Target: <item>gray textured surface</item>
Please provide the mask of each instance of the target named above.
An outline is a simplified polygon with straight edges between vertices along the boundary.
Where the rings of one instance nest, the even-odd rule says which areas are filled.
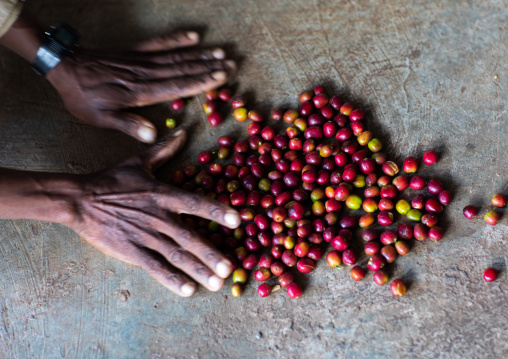
[[[407,3],[400,1],[197,1],[33,1],[29,6],[47,24],[64,19],[85,33],[85,42],[92,46],[124,43],[178,27],[206,29],[205,44],[226,44],[230,52],[242,58],[241,70],[236,79],[240,91],[255,94],[255,106],[266,110],[275,104],[294,104],[300,90],[321,83],[369,111],[369,123],[383,139],[393,157],[400,160],[409,155],[420,155],[426,148],[439,148],[443,160],[423,173],[441,178],[454,190],[455,200],[447,210],[447,233],[442,243],[417,243],[408,256],[398,260],[393,274],[411,282],[409,293],[399,300],[369,280],[353,284],[346,269],[332,271],[323,262],[308,280],[304,297],[291,301],[281,291],[261,301],[251,283],[241,300],[230,297],[228,288],[215,295],[201,290],[191,299],[178,299],[150,279],[143,271],[102,255],[64,227],[42,222],[0,221],[0,358],[60,358],[273,357],[366,358],[389,357],[420,358],[508,358],[508,321],[507,278],[504,272],[496,283],[486,284],[481,278],[484,267],[494,265],[506,271],[507,214],[495,228],[489,228],[481,220],[465,221],[460,210],[468,203],[487,204],[493,192],[508,191],[507,131],[508,48],[506,1],[455,1]],[[50,86],[13,55],[0,50],[0,165],[12,168],[81,173],[99,169],[143,148],[122,134],[91,128],[68,115]],[[180,158],[188,162],[200,148],[209,147],[219,134],[238,131],[239,125],[230,120],[216,131],[205,125],[198,98],[191,103],[183,122],[195,132],[191,142]],[[162,127],[169,110],[163,105],[142,110]]]

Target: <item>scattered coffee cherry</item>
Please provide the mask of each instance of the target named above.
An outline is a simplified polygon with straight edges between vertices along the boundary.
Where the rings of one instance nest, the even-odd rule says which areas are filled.
[[[217,111],[217,103],[214,101],[206,101],[203,105],[203,109],[205,113],[205,114],[209,115]]]
[[[406,284],[400,279],[395,279],[390,285],[390,289],[394,296],[403,296],[406,294],[407,288]]]
[[[418,167],[418,162],[416,158],[413,157],[409,157],[405,159],[403,164],[403,168],[406,173],[413,173],[417,171]]]
[[[498,272],[493,268],[488,268],[484,270],[483,277],[486,282],[492,282],[496,280],[498,276]]]
[[[301,296],[303,293],[302,289],[297,283],[293,282],[287,286],[287,293],[290,298],[295,299],[301,297]]]
[[[234,118],[238,121],[241,122],[245,121],[248,117],[248,113],[246,108],[241,107],[236,109],[235,109],[233,113]]]
[[[444,186],[440,181],[435,179],[431,179],[428,183],[427,186],[427,190],[430,194],[434,195],[438,195],[444,190]]]
[[[230,100],[232,98],[232,94],[231,90],[227,89],[228,88],[223,88],[218,91],[218,98],[222,101],[226,102]]]
[[[262,282],[268,280],[271,276],[271,271],[265,268],[262,268],[257,270],[254,273],[254,278],[258,281]]]
[[[436,152],[432,150],[430,151],[428,151],[423,154],[423,162],[427,165],[434,165],[438,160],[438,156]]]
[[[246,104],[244,97],[240,96],[235,96],[231,101],[231,107],[234,109],[236,109],[244,107]]]
[[[198,161],[202,164],[206,164],[212,161],[213,155],[211,151],[207,150],[203,151],[198,154]]]
[[[491,202],[494,207],[502,208],[506,206],[507,202],[506,196],[505,195],[501,193],[497,193],[492,197]]]
[[[329,266],[334,268],[340,266],[342,263],[341,255],[339,251],[335,250],[333,250],[327,254],[326,259]]]
[[[299,260],[297,264],[297,268],[300,272],[305,273],[309,273],[316,269],[316,264],[312,259],[308,258],[303,258]]]
[[[382,166],[382,170],[386,175],[390,176],[394,176],[399,172],[399,168],[397,164],[396,163],[391,161],[386,161]]]
[[[421,222],[425,225],[430,228],[434,227],[437,223],[438,221],[438,217],[436,214],[432,213],[427,213],[421,217]]]
[[[496,225],[500,218],[501,218],[501,214],[500,213],[495,211],[496,210],[490,210],[485,214],[484,219],[488,224],[492,225]]]
[[[411,189],[416,190],[420,190],[424,188],[426,183],[424,179],[422,177],[418,176],[415,176],[411,178],[410,183],[409,185]]]
[[[218,98],[218,91],[215,89],[211,90],[209,90],[205,92],[205,96],[206,100],[210,101],[217,100]]]
[[[185,101],[182,99],[178,99],[173,101],[172,100],[171,107],[174,111],[178,111],[183,109],[185,106]]]
[[[397,251],[394,246],[390,245],[386,245],[381,249],[380,253],[382,257],[383,256],[387,263],[393,263],[396,259],[398,254]]]
[[[363,268],[359,266],[355,266],[351,269],[350,273],[353,280],[358,281],[362,280],[364,277],[366,273],[366,270]]]
[[[240,283],[233,283],[231,287],[231,292],[234,297],[239,297],[241,296],[243,291],[242,287]]]
[[[238,268],[234,270],[232,277],[234,283],[245,284],[247,280],[248,276],[248,274],[246,270],[242,268]]]
[[[294,282],[295,278],[294,274],[290,273],[291,272],[287,272],[278,277],[279,283],[282,287],[286,288],[287,287],[292,283]]]
[[[271,114],[271,118],[276,121],[278,121],[282,119],[284,114],[284,112],[283,110],[279,108],[276,108],[272,110]]]
[[[395,207],[398,213],[405,215],[411,210],[411,206],[408,201],[407,201],[403,199],[397,202]]]
[[[175,120],[171,118],[167,118],[165,123],[167,128],[172,129],[174,129],[176,126],[176,122]]]
[[[464,206],[463,212],[464,216],[468,219],[470,219],[475,218],[478,214],[478,210],[475,206],[469,205],[465,207]]]
[[[208,115],[207,119],[209,123],[212,127],[216,127],[220,125],[221,124],[223,120],[223,116],[219,113],[217,112],[215,112]]]
[[[441,240],[443,236],[444,232],[440,227],[435,226],[431,228],[430,229],[428,235],[428,236],[431,240],[436,241],[436,242]]]
[[[257,291],[260,297],[266,297],[270,294],[272,290],[272,286],[267,283],[263,283],[258,287]]]
[[[445,205],[445,206],[450,204],[452,199],[452,197],[451,192],[447,190],[442,190],[444,191],[440,192],[438,197],[441,204]]]
[[[407,255],[410,250],[410,246],[408,242],[403,240],[398,240],[395,244],[395,248],[398,254],[402,256]]]
[[[417,209],[412,209],[407,212],[406,217],[411,221],[415,222],[419,222],[422,218],[422,213]]]
[[[423,224],[420,223],[416,224],[413,230],[415,239],[419,241],[424,241],[428,236],[428,230],[426,226]]]
[[[375,283],[381,286],[382,286],[388,282],[389,278],[388,274],[384,271],[382,269],[378,269],[373,275],[373,279]]]

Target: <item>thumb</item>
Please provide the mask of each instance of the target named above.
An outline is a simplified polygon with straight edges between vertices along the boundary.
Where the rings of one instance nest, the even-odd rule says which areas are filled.
[[[142,142],[149,143],[153,143],[157,136],[157,131],[154,125],[149,121],[140,115],[117,111],[104,111],[101,121],[101,127],[105,128],[116,129]]]
[[[187,138],[187,134],[185,130],[181,129],[173,133],[170,137],[163,141],[153,146],[138,156],[144,165],[144,166],[147,171],[152,172],[161,166],[176,154],[184,145]]]

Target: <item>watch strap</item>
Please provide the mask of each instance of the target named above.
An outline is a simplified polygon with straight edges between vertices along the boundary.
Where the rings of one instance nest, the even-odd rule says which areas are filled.
[[[42,45],[38,50],[35,62],[33,64],[33,69],[39,74],[45,77],[47,73],[56,66],[58,65],[62,58],[58,52],[53,52],[47,48]]]
[[[40,47],[37,52],[35,61],[32,66],[37,73],[44,76],[52,69],[59,64],[62,59],[70,54],[77,47],[77,43],[79,40],[79,34],[72,28],[65,24],[58,24],[53,27],[51,31],[45,33]],[[70,41],[74,40],[74,43],[70,43],[67,38],[67,44],[62,43],[53,37],[56,30],[65,31],[72,36]]]

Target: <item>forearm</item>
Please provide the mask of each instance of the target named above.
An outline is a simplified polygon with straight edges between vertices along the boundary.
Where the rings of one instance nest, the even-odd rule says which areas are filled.
[[[19,171],[0,168],[0,219],[31,219],[51,222],[64,223],[70,223],[75,215],[81,187],[78,175],[43,173]]]
[[[22,10],[21,14],[12,26],[0,39],[0,44],[10,49],[31,63],[35,60],[38,49],[40,46],[43,32],[35,20],[24,10]]]

